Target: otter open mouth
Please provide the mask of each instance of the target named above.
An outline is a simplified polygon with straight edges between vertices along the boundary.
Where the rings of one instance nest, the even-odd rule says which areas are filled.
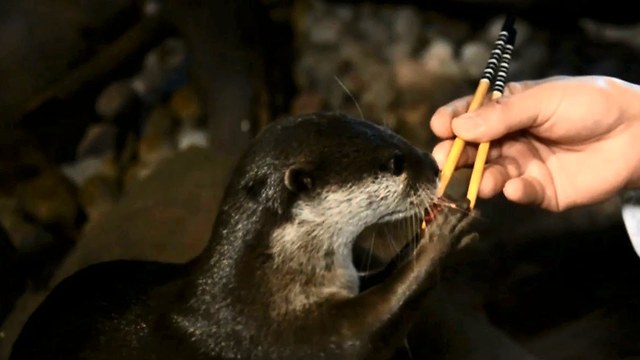
[[[437,213],[438,208],[432,208],[431,211],[419,212],[391,213],[384,216],[377,222],[365,228],[356,238],[353,250],[353,262],[360,278],[360,290],[362,291],[381,282],[387,277],[400,265],[410,259],[423,234],[423,222],[428,226]]]

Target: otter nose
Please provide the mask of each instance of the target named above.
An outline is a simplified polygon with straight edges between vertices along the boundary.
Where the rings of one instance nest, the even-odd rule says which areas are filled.
[[[424,151],[416,149],[416,150],[408,152],[406,156],[406,167],[411,179],[417,182],[422,182],[435,183],[439,176],[439,168],[434,158],[428,153]]]
[[[406,163],[405,156],[402,152],[398,151],[394,151],[391,156],[384,161],[381,165],[380,170],[384,172],[388,172],[395,176],[399,176],[405,172],[405,167]]]
[[[438,165],[434,158],[430,153],[420,150],[420,154],[423,159],[423,161],[425,164],[425,168],[431,170],[431,173],[435,179],[439,178],[440,174],[440,170]]]

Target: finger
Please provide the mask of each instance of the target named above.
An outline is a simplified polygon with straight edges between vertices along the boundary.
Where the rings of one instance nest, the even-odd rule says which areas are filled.
[[[542,125],[550,116],[548,109],[556,109],[562,96],[558,93],[559,89],[551,84],[543,83],[512,95],[501,98],[487,104],[472,113],[467,113],[455,118],[450,122],[453,133],[467,141],[479,142],[495,140],[509,133],[534,126]]]
[[[485,167],[483,174],[482,181],[479,190],[479,196],[483,198],[489,198],[496,195],[502,191],[507,181],[522,175],[522,170],[519,162],[515,158],[509,157],[498,157]]]
[[[522,204],[541,206],[548,209],[552,210],[552,204],[545,204],[545,192],[544,187],[539,180],[530,176],[524,175],[524,176],[511,179],[505,184],[503,192],[506,198],[514,202]]]
[[[499,165],[505,168],[509,177],[512,178],[518,177],[523,175],[522,167],[520,161],[515,158],[511,156],[505,156],[497,157],[491,160],[491,164]]]
[[[471,100],[471,96],[467,96],[453,101],[439,108],[433,115],[430,122],[431,129],[435,135],[441,138],[453,138],[453,133],[451,129],[451,121],[453,118],[465,113]]]
[[[452,140],[446,140],[439,143],[433,148],[432,152],[432,156],[433,156],[441,169],[444,166],[454,141]],[[458,167],[468,165],[474,161],[477,153],[476,147],[469,146],[465,146],[461,154],[457,164]]]
[[[493,197],[502,191],[506,183],[510,178],[507,170],[503,166],[496,164],[490,164],[485,167],[483,174],[482,180],[478,191],[478,195],[482,198],[489,198]]]

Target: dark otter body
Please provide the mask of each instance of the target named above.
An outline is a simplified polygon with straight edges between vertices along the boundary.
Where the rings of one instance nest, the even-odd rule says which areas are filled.
[[[417,233],[424,209],[432,205],[438,168],[433,160],[392,132],[370,123],[334,114],[316,114],[278,121],[258,135],[239,164],[227,190],[208,246],[198,258],[185,265],[124,261],[95,265],[79,272],[60,284],[30,319],[14,346],[11,359],[314,359],[389,358],[403,341],[430,283],[429,278],[445,254],[460,242],[468,212],[445,206],[415,250],[411,259],[402,263],[388,276],[365,291],[360,291],[357,273],[352,261],[352,250],[357,237],[368,227],[395,221],[404,221],[404,243]]]

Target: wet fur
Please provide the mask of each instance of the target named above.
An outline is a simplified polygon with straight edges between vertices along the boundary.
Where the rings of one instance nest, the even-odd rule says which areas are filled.
[[[469,217],[468,211],[446,206],[415,250],[412,259],[401,265],[384,281],[361,293],[351,254],[354,239],[365,227],[382,219],[420,211],[432,201],[438,168],[431,158],[385,128],[336,114],[314,114],[284,120],[271,125],[256,138],[239,164],[227,190],[208,246],[198,258],[184,265],[123,261],[94,265],[65,280],[32,316],[15,344],[11,359],[229,359],[387,359],[401,346],[424,296],[433,282],[431,276],[444,258],[467,234],[464,229]],[[417,229],[420,224],[410,224],[408,233]]]

